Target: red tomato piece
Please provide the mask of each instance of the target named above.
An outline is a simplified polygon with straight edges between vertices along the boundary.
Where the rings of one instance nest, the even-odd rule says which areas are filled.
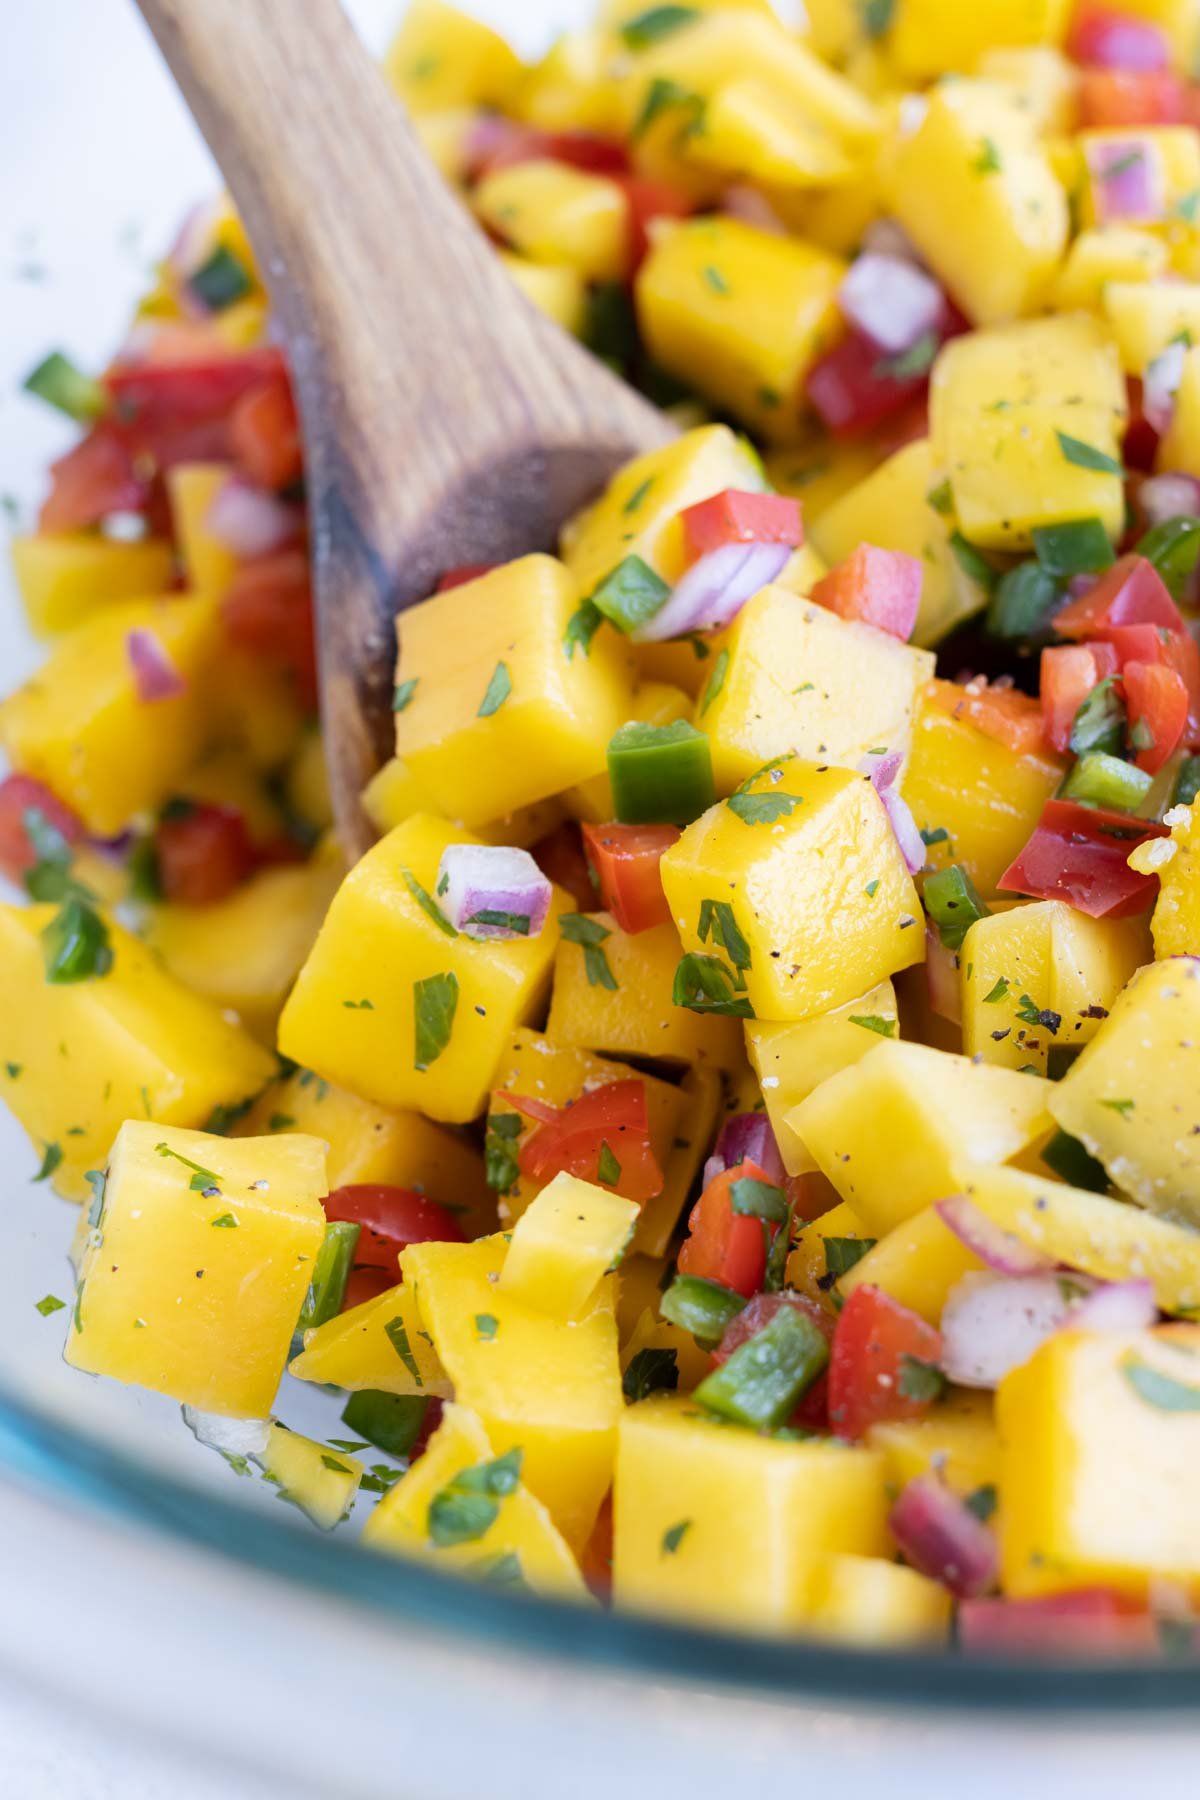
[[[1041,703],[1014,687],[991,686],[980,676],[964,685],[941,681],[934,683],[930,696],[936,705],[956,718],[964,718],[975,727],[1019,755],[1039,753],[1044,746]]]
[[[651,247],[651,224],[658,218],[682,218],[690,216],[694,209],[694,204],[689,196],[669,183],[634,175],[625,175],[618,178],[627,198],[632,271],[637,271]]]
[[[135,466],[134,455],[113,424],[105,420],[94,428],[71,450],[50,465],[51,489],[39,512],[39,530],[50,533],[63,533],[89,529],[111,514],[123,512],[144,512],[151,499],[154,480]]]
[[[681,514],[686,552],[690,562],[727,544],[783,544],[797,549],[804,543],[804,531],[799,500],[785,496],[729,489],[686,508]]]
[[[388,1286],[398,1282],[397,1256],[408,1244],[426,1242],[464,1242],[464,1234],[452,1212],[416,1189],[384,1184],[355,1184],[336,1189],[323,1202],[327,1220],[357,1223],[361,1228],[355,1254],[355,1266],[388,1272]]]
[[[940,1365],[942,1350],[941,1334],[923,1319],[877,1287],[863,1285],[852,1292],[838,1317],[833,1338],[829,1374],[829,1417],[832,1428],[840,1437],[861,1438],[869,1425],[883,1421],[921,1417],[934,1398],[908,1393],[909,1377]]]
[[[613,1580],[613,1516],[611,1491],[603,1501],[593,1529],[580,1558],[581,1572],[589,1589],[601,1601],[607,1603],[611,1596]]]
[[[438,579],[436,592],[442,593],[475,580],[489,573],[499,565],[493,563],[459,565],[446,570]]]
[[[720,1367],[734,1351],[768,1325],[782,1307],[790,1306],[806,1315],[819,1329],[827,1342],[832,1342],[836,1323],[832,1314],[802,1294],[787,1291],[775,1294],[756,1294],[729,1325],[712,1357],[712,1367]],[[790,1424],[813,1430],[828,1429],[828,1371],[824,1370],[810,1388],[789,1420]]]
[[[620,141],[580,129],[552,132],[503,120],[488,120],[486,130],[479,133],[479,150],[471,162],[469,173],[472,179],[479,180],[489,174],[533,160],[553,160],[589,173],[613,176],[625,175],[630,167],[627,151]]]
[[[1184,117],[1184,88],[1181,79],[1169,70],[1134,70],[1087,68],[1081,72],[1079,91],[1080,128],[1103,129],[1180,124]]]
[[[366,1264],[357,1264],[349,1271],[340,1312],[346,1312],[361,1304],[378,1297],[396,1284],[397,1272],[394,1265],[387,1269]]]
[[[1112,645],[1100,644],[1051,646],[1042,650],[1040,666],[1040,698],[1045,741],[1059,754],[1068,752],[1072,729],[1080,706],[1101,680],[1117,672],[1118,652]]]
[[[871,625],[907,643],[916,622],[923,578],[921,561],[902,552],[861,543],[848,558],[813,586],[812,599],[842,617]]]
[[[1009,1656],[1139,1656],[1162,1648],[1156,1620],[1128,1597],[1104,1588],[1087,1588],[1038,1598],[1014,1599],[984,1597],[961,1600],[957,1615],[958,1639],[963,1650]]]
[[[1048,800],[1034,835],[997,883],[999,890],[1040,899],[1061,899],[1091,917],[1125,918],[1143,912],[1154,902],[1159,886],[1157,875],[1140,875],[1128,867],[1127,858],[1136,845],[1151,837],[1168,836],[1168,828],[1157,822],[1064,800]]]
[[[30,841],[26,827],[26,814],[37,812],[71,844],[77,843],[84,837],[84,826],[79,817],[44,784],[26,775],[14,773],[0,781],[0,872],[15,880],[33,868],[39,857]]]
[[[1188,692],[1189,706],[1183,740],[1185,748],[1194,749],[1200,745],[1200,646],[1186,629],[1183,633],[1169,633],[1160,637],[1162,660],[1179,674]]]
[[[1143,408],[1143,384],[1138,378],[1128,377],[1127,382],[1129,405],[1129,416],[1122,445],[1123,459],[1128,469],[1150,473],[1154,467],[1160,434],[1146,417]]]
[[[1094,651],[1108,645],[1115,652],[1117,667],[1122,669],[1129,661],[1158,662],[1163,660],[1163,628],[1143,624],[1107,627],[1098,632],[1097,641],[1088,646]]]
[[[733,1182],[748,1178],[772,1185],[769,1176],[755,1163],[746,1161],[722,1172],[708,1183],[688,1218],[689,1233],[679,1252],[677,1267],[681,1273],[712,1280],[748,1298],[760,1290],[766,1270],[767,1244],[775,1229],[756,1216],[734,1213],[731,1192]]]
[[[242,814],[234,809],[207,803],[189,803],[187,812],[161,820],[155,831],[155,849],[159,878],[165,899],[174,903],[203,906],[224,899],[241,885],[254,867],[254,851]]]
[[[554,883],[570,893],[580,911],[594,910],[597,903],[597,888],[592,879],[583,847],[580,828],[574,821],[565,821],[532,846],[530,852],[542,872]]]
[[[1162,663],[1131,661],[1124,667],[1123,678],[1130,729],[1130,742],[1136,753],[1137,767],[1152,775],[1162,768],[1183,738],[1188,721],[1189,697],[1187,686],[1178,672]]]
[[[272,345],[223,355],[216,350],[192,360],[161,362],[116,362],[102,379],[123,427],[134,436],[152,438],[161,431],[169,435],[183,425],[225,417],[244,395],[268,381],[288,382],[287,371],[282,352]]]
[[[1178,632],[1184,628],[1184,621],[1168,590],[1153,565],[1144,557],[1132,553],[1123,556],[1080,598],[1071,602],[1053,617],[1053,626],[1057,636],[1075,639],[1093,637],[1113,627],[1147,624]]]
[[[582,834],[586,854],[597,877],[601,902],[625,932],[636,933],[670,921],[671,913],[662,887],[660,867],[662,856],[682,835],[677,827],[670,825],[614,825],[582,825]]]
[[[1119,8],[1084,6],[1077,10],[1068,35],[1068,53],[1079,63],[1117,70],[1155,71],[1170,67],[1170,47],[1162,31],[1148,20],[1122,12]]]
[[[289,671],[303,700],[308,706],[315,703],[317,686],[315,637],[309,561],[305,550],[292,548],[242,563],[221,602],[221,612],[226,632],[233,643],[262,658],[266,664]]]
[[[251,483],[273,492],[292,486],[302,476],[303,458],[298,415],[289,384],[283,379],[273,379],[250,389],[234,405],[229,425],[230,441],[234,458]]]
[[[839,438],[853,438],[864,434],[892,415],[923,390],[928,380],[928,371],[907,376],[894,373],[897,359],[887,357],[862,333],[852,330],[813,364],[805,382],[806,397],[829,431]]]
[[[561,1172],[607,1187],[639,1205],[661,1193],[665,1177],[653,1151],[648,1131],[645,1082],[637,1077],[608,1083],[583,1094],[532,1133],[521,1146],[517,1157],[522,1174],[543,1186]],[[524,1096],[510,1096],[513,1105],[525,1113],[532,1110]],[[612,1175],[605,1149],[616,1162],[618,1173]]]

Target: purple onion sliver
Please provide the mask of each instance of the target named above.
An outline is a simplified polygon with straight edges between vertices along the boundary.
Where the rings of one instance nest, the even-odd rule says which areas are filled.
[[[1158,1310],[1153,1287],[1147,1279],[1133,1279],[1128,1281],[1097,1283],[1090,1292],[1071,1306],[1068,1322],[1069,1328],[1097,1332],[1118,1332],[1147,1330],[1157,1322]],[[1081,1278],[1071,1274],[1066,1280],[1076,1284]]]
[[[1071,1312],[1071,1292],[1074,1280],[1048,1273],[1016,1277],[973,1271],[960,1278],[947,1296],[940,1323],[943,1344],[942,1369],[949,1379],[960,1386],[994,1389],[1005,1375],[1028,1360],[1042,1343],[1068,1322]]]
[[[299,526],[298,512],[279,500],[235,476],[224,482],[213,498],[207,513],[206,524],[213,537],[237,557],[247,559],[269,554],[296,536]]]
[[[1164,181],[1157,151],[1148,138],[1092,139],[1084,147],[1099,224],[1127,221],[1152,222],[1163,218],[1165,211]]]
[[[150,703],[175,697],[186,691],[186,683],[153,631],[146,628],[135,628],[126,634],[126,651],[133,674],[139,702]]]
[[[939,286],[929,275],[906,260],[870,251],[858,257],[841,283],[837,302],[844,318],[889,355],[906,351],[939,325],[944,304]]]
[[[1149,424],[1161,435],[1168,430],[1175,410],[1176,398],[1182,378],[1187,347],[1184,342],[1176,340],[1171,343],[1147,365],[1143,379],[1142,411]]]
[[[1171,472],[1155,476],[1143,483],[1138,491],[1138,504],[1150,526],[1181,517],[1193,517],[1200,514],[1200,482],[1188,474]]]
[[[998,1574],[998,1553],[994,1534],[951,1489],[933,1475],[923,1475],[908,1483],[892,1508],[888,1525],[907,1561],[917,1570],[938,1581],[960,1598],[976,1597],[994,1587]]]
[[[787,227],[770,201],[757,189],[745,184],[736,183],[726,189],[721,201],[721,210],[728,216],[738,219],[772,235],[788,236]]]
[[[966,1196],[960,1194],[935,1202],[935,1209],[942,1221],[979,1260],[995,1273],[1012,1276],[1042,1273],[1055,1267],[1053,1259],[1030,1247],[995,1223]]]
[[[437,903],[453,928],[474,939],[514,939],[538,936],[545,923],[552,895],[552,885],[526,850],[502,846],[476,845],[450,845],[441,856],[435,893]]]
[[[786,1181],[787,1173],[769,1120],[765,1112],[735,1114],[726,1121],[718,1137],[712,1154],[705,1165],[704,1184],[731,1167],[746,1160],[760,1167],[771,1182],[781,1186]]]
[[[746,602],[781,574],[794,552],[787,544],[736,543],[721,546],[701,557],[688,569],[657,613],[631,635],[638,642],[657,642],[695,632],[727,625]]]

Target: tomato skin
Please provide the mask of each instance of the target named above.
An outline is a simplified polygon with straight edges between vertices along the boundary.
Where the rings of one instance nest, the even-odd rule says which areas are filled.
[[[408,1244],[424,1242],[464,1242],[464,1234],[454,1215],[438,1203],[413,1189],[384,1184],[355,1184],[335,1189],[323,1202],[327,1220],[358,1223],[361,1228],[355,1255],[355,1266],[387,1271],[390,1286],[398,1281],[397,1256]]]
[[[1144,414],[1143,383],[1135,377],[1128,377],[1127,382],[1129,401],[1129,415],[1122,446],[1123,461],[1129,469],[1149,473],[1153,471],[1160,435]]]
[[[1045,740],[1052,749],[1061,754],[1067,753],[1078,709],[1099,682],[1117,671],[1119,651],[1110,644],[1048,646],[1042,650],[1040,666],[1040,700]]]
[[[1130,728],[1135,734],[1140,724],[1151,735],[1152,743],[1136,750],[1137,767],[1151,774],[1158,773],[1184,737],[1189,715],[1189,693],[1182,676],[1174,669],[1160,662],[1150,663],[1131,661],[1124,668],[1123,677]]]
[[[579,826],[568,819],[531,847],[530,853],[541,870],[550,880],[570,893],[580,911],[596,910],[598,896],[596,887],[590,875]]]
[[[712,1280],[748,1298],[760,1290],[765,1275],[767,1249],[763,1221],[754,1216],[733,1213],[731,1191],[734,1182],[747,1177],[771,1185],[769,1176],[757,1165],[748,1160],[725,1171],[709,1182],[688,1217],[689,1234],[679,1252],[677,1266],[681,1273]]]
[[[670,921],[671,913],[661,882],[661,857],[681,835],[679,828],[671,825],[633,825],[611,824],[600,826],[585,824],[581,827],[585,853],[598,878],[601,904],[610,911],[623,931],[636,933]]]
[[[852,1291],[836,1321],[829,1370],[829,1415],[831,1426],[840,1437],[860,1439],[870,1425],[883,1421],[917,1418],[926,1412],[932,1401],[909,1397],[900,1390],[907,1359],[939,1366],[943,1350],[940,1332],[880,1289],[864,1284]]]
[[[273,492],[288,488],[301,478],[303,470],[303,456],[298,415],[290,387],[285,380],[276,379],[264,382],[248,390],[234,405],[229,425],[230,442],[235,461],[253,484]]]
[[[132,452],[112,423],[103,420],[66,454],[50,464],[51,489],[39,512],[39,530],[51,533],[64,533],[87,529],[99,523],[107,514],[144,511],[150,501],[154,481],[136,469]]]
[[[1034,834],[998,882],[998,889],[1039,899],[1060,899],[1093,918],[1128,918],[1146,910],[1154,901],[1159,885],[1157,875],[1140,875],[1128,867],[1128,857],[1135,845],[1150,837],[1168,836],[1168,828],[1156,822],[1063,800],[1048,800]]]
[[[1161,1641],[1156,1620],[1128,1597],[1104,1588],[1085,1588],[1042,1597],[1015,1599],[980,1597],[961,1600],[957,1613],[957,1634],[960,1645],[967,1652],[1013,1656],[1140,1656],[1162,1650]]]
[[[965,685],[937,682],[930,696],[936,705],[956,718],[962,718],[1018,755],[1037,754],[1043,748],[1043,719],[1040,703],[1016,688],[992,687],[980,677]]]
[[[1058,636],[1075,639],[1092,637],[1109,628],[1146,624],[1177,632],[1185,628],[1183,618],[1154,566],[1144,557],[1132,553],[1123,556],[1100,576],[1093,587],[1053,616],[1053,629]]]
[[[1178,673],[1188,693],[1188,713],[1182,741],[1186,748],[1193,750],[1200,746],[1200,647],[1189,631],[1171,633],[1160,639],[1160,652],[1163,662]]]
[[[847,619],[866,623],[907,643],[917,620],[923,576],[920,561],[906,554],[861,543],[845,561],[814,584],[812,600]]]
[[[155,830],[155,849],[159,878],[165,900],[173,903],[191,905],[214,904],[235,891],[251,872],[256,856],[240,811],[208,803],[194,803],[182,817],[162,819]]]
[[[36,809],[71,844],[77,843],[85,836],[83,821],[44,784],[29,776],[15,772],[0,781],[0,871],[15,881],[36,865],[38,858],[25,830],[25,813]]]
[[[275,667],[289,671],[306,706],[315,704],[317,687],[316,654],[310,570],[306,550],[290,548],[242,563],[221,600],[221,617],[230,640]]]
[[[804,543],[804,531],[799,500],[790,497],[729,489],[690,506],[681,513],[686,553],[690,562],[728,544],[769,543],[799,548]]]
[[[1081,71],[1079,93],[1080,128],[1097,129],[1180,124],[1184,118],[1184,87],[1178,76],[1168,70],[1132,70],[1087,68]]]
[[[540,1121],[539,1128],[523,1142],[517,1157],[521,1173],[543,1186],[561,1172],[604,1186],[611,1185],[600,1180],[599,1166],[605,1144],[620,1165],[620,1173],[611,1190],[640,1204],[660,1194],[665,1179],[651,1146],[648,1129],[645,1084],[639,1077],[610,1082],[587,1092],[561,1110],[513,1093],[498,1096],[517,1110]]]

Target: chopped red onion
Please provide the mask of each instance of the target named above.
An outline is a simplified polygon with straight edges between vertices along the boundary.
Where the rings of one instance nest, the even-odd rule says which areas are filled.
[[[787,227],[769,200],[757,189],[744,184],[734,184],[725,190],[722,200],[722,211],[727,215],[738,219],[772,235],[787,236]]]
[[[1077,62],[1088,66],[1142,73],[1160,72],[1170,68],[1170,48],[1163,31],[1149,20],[1133,17],[1119,9],[1081,8],[1070,37],[1070,53]]]
[[[910,1566],[941,1583],[960,1599],[980,1595],[995,1585],[998,1574],[998,1551],[994,1535],[960,1497],[934,1475],[928,1473],[907,1483],[889,1516],[889,1528]]]
[[[919,872],[926,863],[925,846],[910,809],[895,786],[903,761],[900,752],[881,756],[868,756],[859,761],[859,770],[869,778],[883,804],[910,875]]]
[[[942,943],[940,934],[934,926],[926,925],[925,973],[929,1006],[934,1013],[956,1025],[962,1025],[960,966],[959,954]]]
[[[538,936],[544,926],[552,895],[552,886],[527,850],[490,845],[451,845],[442,853],[435,896],[452,926],[474,939],[514,939]]]
[[[896,354],[911,348],[919,339],[937,328],[942,319],[943,301],[939,285],[925,272],[906,261],[875,253],[860,254],[841,283],[837,302],[844,318],[886,353]]]
[[[1157,1323],[1158,1311],[1153,1286],[1147,1279],[1133,1279],[1119,1282],[1098,1282],[1081,1298],[1072,1303],[1069,1320],[1069,1329],[1101,1332],[1113,1331],[1118,1332],[1147,1330]],[[1065,1279],[1072,1285],[1081,1285],[1083,1277],[1072,1274]]]
[[[213,537],[237,557],[248,559],[269,554],[295,537],[301,524],[298,510],[236,476],[231,476],[217,491],[208,510],[206,524]]]
[[[1071,1309],[1071,1294],[1075,1278],[1046,1273],[1014,1277],[974,1271],[961,1277],[948,1295],[940,1321],[943,1340],[942,1369],[950,1380],[963,1387],[994,1389],[1011,1370],[1026,1362],[1043,1342],[1065,1324]]]
[[[1053,1260],[1026,1245],[1018,1238],[995,1223],[965,1196],[960,1194],[935,1202],[935,1209],[942,1221],[967,1248],[995,1273],[1011,1276],[1038,1274],[1055,1268]]]
[[[1161,435],[1168,430],[1174,413],[1177,393],[1182,379],[1187,347],[1183,342],[1177,340],[1167,345],[1165,349],[1147,365],[1143,382],[1142,411],[1149,424]]]
[[[769,1119],[764,1112],[735,1114],[726,1121],[717,1139],[713,1152],[706,1162],[703,1174],[703,1186],[727,1169],[745,1161],[757,1164],[772,1182],[782,1186],[788,1177]]]
[[[233,1418],[200,1410],[187,1404],[181,1408],[184,1422],[202,1444],[230,1456],[257,1456],[265,1451],[272,1424],[271,1419],[251,1419]]]
[[[794,552],[787,544],[731,543],[701,556],[686,572],[657,613],[631,634],[636,642],[659,642],[695,631],[713,629],[728,624],[745,603],[781,574]]]
[[[126,634],[127,656],[133,672],[138,699],[145,704],[175,697],[186,691],[186,683],[162,646],[154,632],[145,628],[135,628]]]
[[[1155,145],[1146,137],[1090,138],[1084,143],[1084,154],[1089,173],[1098,225],[1116,222],[1155,222],[1165,217],[1166,200],[1162,166]]]
[[[1155,476],[1143,482],[1137,492],[1137,503],[1150,526],[1180,517],[1194,517],[1200,514],[1200,482],[1190,475],[1172,472]]]

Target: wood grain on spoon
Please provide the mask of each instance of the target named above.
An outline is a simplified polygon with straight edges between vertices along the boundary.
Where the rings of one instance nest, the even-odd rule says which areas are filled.
[[[349,852],[360,854],[373,836],[359,805],[362,786],[390,750],[395,613],[431,592],[440,571],[454,565],[501,560],[551,546],[563,518],[597,492],[617,463],[672,436],[666,419],[530,305],[510,281],[475,223],[426,158],[402,109],[335,0],[139,0],[140,7],[224,174],[250,232],[290,359],[303,423],[314,548],[323,721],[335,814]]]

